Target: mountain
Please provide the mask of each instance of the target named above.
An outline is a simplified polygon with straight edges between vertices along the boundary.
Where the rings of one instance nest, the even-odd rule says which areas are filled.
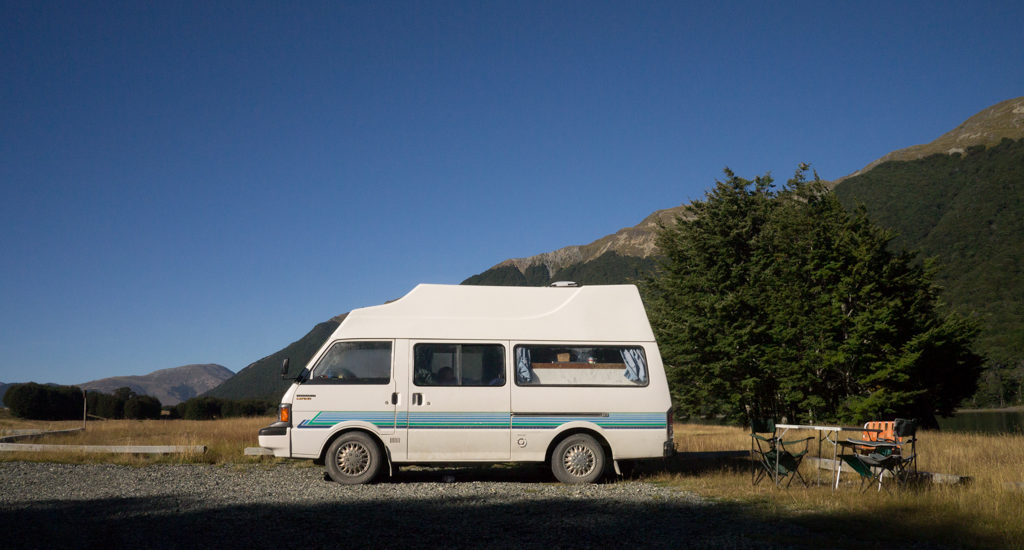
[[[685,205],[654,212],[635,226],[624,228],[589,244],[571,246],[529,257],[506,260],[481,273],[468,278],[462,284],[472,285],[545,286],[555,281],[570,280],[585,284],[611,284],[638,280],[655,268],[657,251],[655,236],[659,223],[666,223],[683,213]]]
[[[862,204],[875,222],[900,234],[893,246],[922,251],[924,256],[938,259],[937,283],[944,288],[943,299],[956,310],[979,318],[983,330],[977,346],[995,363],[1024,365],[1024,215],[1024,96],[988,107],[928,144],[917,145],[889,153],[850,175],[830,183],[839,200],[850,210]],[[652,269],[657,252],[653,238],[659,221],[667,221],[685,210],[683,206],[654,213],[636,226],[622,230],[588,245],[572,246],[526,258],[509,259],[465,280],[462,284],[545,285],[557,280],[575,280],[582,283],[618,283],[635,280]]]
[[[223,366],[215,364],[197,364],[159,370],[143,376],[123,376],[100,379],[76,385],[83,389],[111,393],[122,387],[128,387],[139,394],[149,395],[158,399],[162,405],[174,405],[203,393],[219,385],[226,380],[234,376],[233,372]]]
[[[937,257],[941,265],[936,279],[945,287],[944,299],[959,311],[980,313],[984,328],[979,347],[994,360],[1024,364],[1024,287],[1022,246],[1024,233],[1024,183],[1022,151],[1024,134],[1024,97],[1005,101],[984,110],[929,144],[914,146],[888,154],[855,173],[831,182],[835,193],[849,209],[862,203],[875,221],[902,234],[894,245],[922,249],[926,255]],[[654,242],[659,222],[668,222],[685,212],[685,205],[655,212],[635,226],[624,228],[589,244],[571,246],[529,257],[509,259],[465,280],[462,284],[543,286],[558,280],[572,280],[585,284],[605,284],[637,281],[654,269],[658,252]],[[282,358],[291,357],[293,375],[316,352],[345,316],[340,316],[318,325],[301,339],[278,352],[252,364],[206,395],[229,398],[258,397],[277,400],[289,384],[278,376]]]
[[[894,246],[921,251],[924,256],[937,258],[940,266],[935,279],[944,288],[943,299],[955,309],[969,315],[976,314],[983,328],[977,347],[994,363],[1006,365],[1024,364],[1024,96],[988,107],[932,142],[892,152],[834,183],[834,192],[847,209],[863,205],[875,222],[898,233]]]
[[[964,154],[969,147],[976,146],[990,147],[1000,143],[1004,138],[1017,139],[1024,137],[1024,96],[1004,101],[983,110],[969,118],[952,130],[927,144],[912,146],[889,153],[850,175],[831,182],[836,185],[849,178],[864,174],[883,163],[891,161],[911,161],[937,154],[951,155],[956,154]]]
[[[3,398],[7,390],[10,386],[11,384],[4,383],[0,382],[0,407],[4,406],[3,402]]]
[[[281,364],[284,358],[290,358],[290,373],[293,377],[303,368],[347,315],[343,314],[318,324],[305,336],[282,349],[249,365],[227,380],[206,392],[203,396],[216,397],[228,399],[239,399],[256,398],[278,401],[290,384],[291,380],[283,380],[280,375]]]

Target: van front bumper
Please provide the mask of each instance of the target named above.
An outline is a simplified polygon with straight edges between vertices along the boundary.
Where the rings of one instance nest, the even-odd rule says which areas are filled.
[[[274,424],[260,429],[258,439],[260,447],[266,448],[272,450],[275,457],[280,457],[287,458],[291,456],[290,449],[290,439],[289,434],[290,424],[286,422],[275,422]]]

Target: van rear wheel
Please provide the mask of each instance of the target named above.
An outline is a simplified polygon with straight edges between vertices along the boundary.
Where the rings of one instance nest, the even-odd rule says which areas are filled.
[[[604,451],[600,444],[592,437],[586,434],[576,434],[566,438],[557,445],[551,457],[551,466],[553,474],[560,482],[570,484],[584,484],[596,482],[604,473],[606,465],[606,459]]]
[[[325,458],[326,468],[329,475],[335,482],[346,484],[363,484],[372,481],[380,471],[382,464],[382,454],[377,444],[372,438],[361,432],[351,432],[342,435],[333,441],[327,451]]]

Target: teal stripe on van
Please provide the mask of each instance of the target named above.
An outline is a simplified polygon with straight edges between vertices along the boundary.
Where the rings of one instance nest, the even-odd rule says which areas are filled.
[[[361,421],[370,423],[381,429],[394,429],[397,423],[405,424],[405,412],[398,412],[396,420],[396,412],[380,411],[320,411],[312,418],[301,422],[297,427],[302,428],[329,428],[339,423],[351,421]]]
[[[616,413],[581,415],[561,414],[549,414],[511,415],[506,412],[400,412],[352,411],[345,412],[333,411],[321,411],[311,419],[300,422],[298,428],[329,428],[339,423],[351,421],[364,421],[383,429],[401,428],[422,429],[554,429],[571,422],[589,422],[606,429],[667,429],[665,413]]]
[[[510,414],[506,412],[497,413],[487,412],[414,412],[409,414],[408,425],[409,429],[507,429],[510,425]]]
[[[512,429],[553,429],[570,422],[589,422],[606,429],[667,429],[665,413],[610,413],[606,415],[597,416],[535,415],[525,416],[512,416]]]

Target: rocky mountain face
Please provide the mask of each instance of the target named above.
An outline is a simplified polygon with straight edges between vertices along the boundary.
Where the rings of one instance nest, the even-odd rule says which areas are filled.
[[[236,374],[222,365],[214,364],[195,364],[178,367],[158,370],[146,375],[138,376],[120,376],[91,381],[78,385],[81,389],[110,393],[121,387],[128,387],[137,393],[155,397],[164,405],[174,405],[213,389]]]

